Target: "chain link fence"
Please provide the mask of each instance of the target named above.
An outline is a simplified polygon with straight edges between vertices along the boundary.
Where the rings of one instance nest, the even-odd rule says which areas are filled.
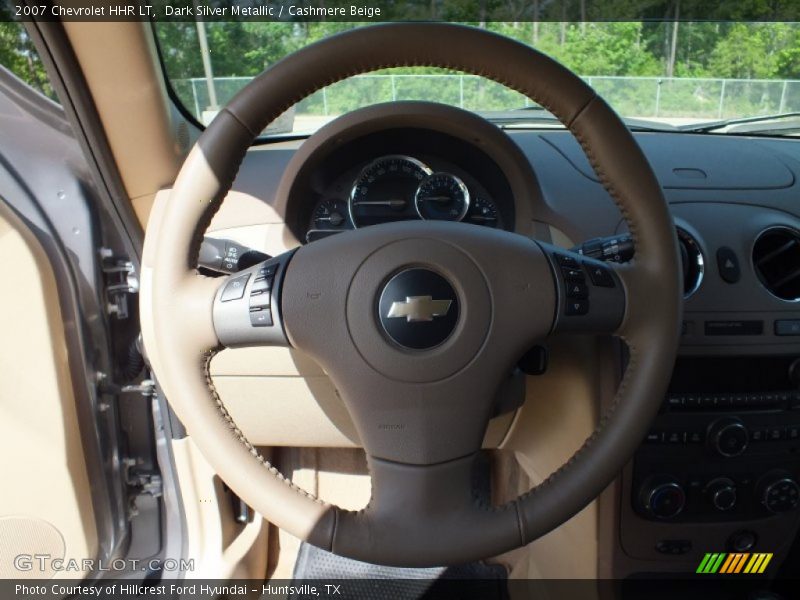
[[[800,111],[800,80],[763,80],[688,78],[589,76],[583,78],[622,115],[647,119],[662,119],[711,120],[725,118],[773,114],[790,111]],[[477,76],[453,74],[372,74],[353,77],[324,88],[301,101],[295,108],[295,117],[333,117],[367,105],[396,100],[423,100],[443,103],[474,111],[505,111],[531,106],[532,102],[522,95],[499,84]],[[172,81],[177,95],[199,120],[208,123],[219,107],[209,107],[208,83],[204,77]],[[219,103],[223,105],[250,81],[251,77],[216,77],[213,81]]]

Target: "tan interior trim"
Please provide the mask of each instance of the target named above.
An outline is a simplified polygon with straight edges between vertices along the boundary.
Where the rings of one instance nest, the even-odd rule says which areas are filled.
[[[152,34],[148,24],[141,22],[95,22],[65,21],[63,25],[93,99],[123,183],[142,226],[146,224],[156,191],[174,181],[186,150],[180,146],[176,132],[182,117],[170,108],[170,102],[164,82]]]
[[[188,532],[185,553],[181,558],[194,561],[194,569],[187,573],[187,578],[222,579],[239,578],[257,580],[262,579],[266,571],[269,527],[262,517],[256,513],[252,522],[243,525],[236,522],[233,517],[230,497],[222,482],[201,454],[190,437],[171,442]]]
[[[10,214],[8,220],[0,216],[0,253],[14,259],[3,261],[0,272],[3,282],[15,281],[14,289],[0,295],[0,327],[4,343],[0,345],[0,447],[3,453],[3,475],[6,484],[0,496],[0,537],[2,544],[0,555],[0,578],[47,578],[52,577],[81,578],[87,573],[81,570],[55,571],[48,568],[41,570],[38,562],[33,562],[31,571],[20,572],[11,560],[19,554],[50,554],[52,558],[75,559],[80,566],[84,559],[97,557],[98,543],[94,512],[68,361],[67,348],[55,277],[43,249],[22,223]]]

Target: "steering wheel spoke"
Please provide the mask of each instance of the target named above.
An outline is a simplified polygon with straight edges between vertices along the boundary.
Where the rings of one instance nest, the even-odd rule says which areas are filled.
[[[227,347],[255,346],[259,345],[280,346],[288,345],[283,324],[281,305],[281,290],[288,264],[294,252],[290,251],[224,278],[216,289],[213,305],[213,323],[220,343]]]
[[[466,549],[474,543],[486,544],[487,555],[497,554],[510,544],[520,543],[522,536],[515,503],[493,509],[484,484],[484,465],[478,453],[434,465],[409,465],[367,457],[372,480],[372,495],[368,506],[360,512],[339,511],[332,547],[336,551],[368,562],[396,561],[393,555],[396,544],[415,549],[413,553],[407,553],[401,562],[406,566],[441,564],[443,556],[448,556],[447,563],[454,564],[470,561],[471,557]]]
[[[623,322],[627,306],[627,291],[623,276],[628,267],[599,261],[545,244],[541,244],[551,264],[558,293],[557,310],[553,332],[596,333],[616,333]]]

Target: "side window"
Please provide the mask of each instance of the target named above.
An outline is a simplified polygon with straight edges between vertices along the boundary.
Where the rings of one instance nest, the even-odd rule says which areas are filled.
[[[0,65],[9,70],[36,90],[53,100],[58,101],[51,85],[43,64],[30,37],[22,23],[11,20],[11,15],[5,3],[0,2]]]

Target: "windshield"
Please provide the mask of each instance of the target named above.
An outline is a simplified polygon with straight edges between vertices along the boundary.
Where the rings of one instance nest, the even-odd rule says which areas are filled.
[[[798,126],[775,125],[775,115],[800,111],[800,26],[795,23],[646,22],[518,23],[490,23],[483,27],[531,45],[553,57],[585,79],[632,126],[689,130],[736,132],[736,126],[724,120],[769,116],[761,126],[748,125],[747,133],[794,134]],[[220,108],[255,75],[293,51],[339,31],[364,25],[360,23],[218,22],[162,22],[155,26],[166,72],[179,101],[201,124],[208,124]],[[422,100],[439,102],[471,110],[508,127],[557,127],[551,116],[518,93],[483,78],[446,70],[426,68],[401,68],[357,76],[325,88],[297,104],[266,130],[265,134],[309,134],[337,116],[367,105],[397,100]]]

